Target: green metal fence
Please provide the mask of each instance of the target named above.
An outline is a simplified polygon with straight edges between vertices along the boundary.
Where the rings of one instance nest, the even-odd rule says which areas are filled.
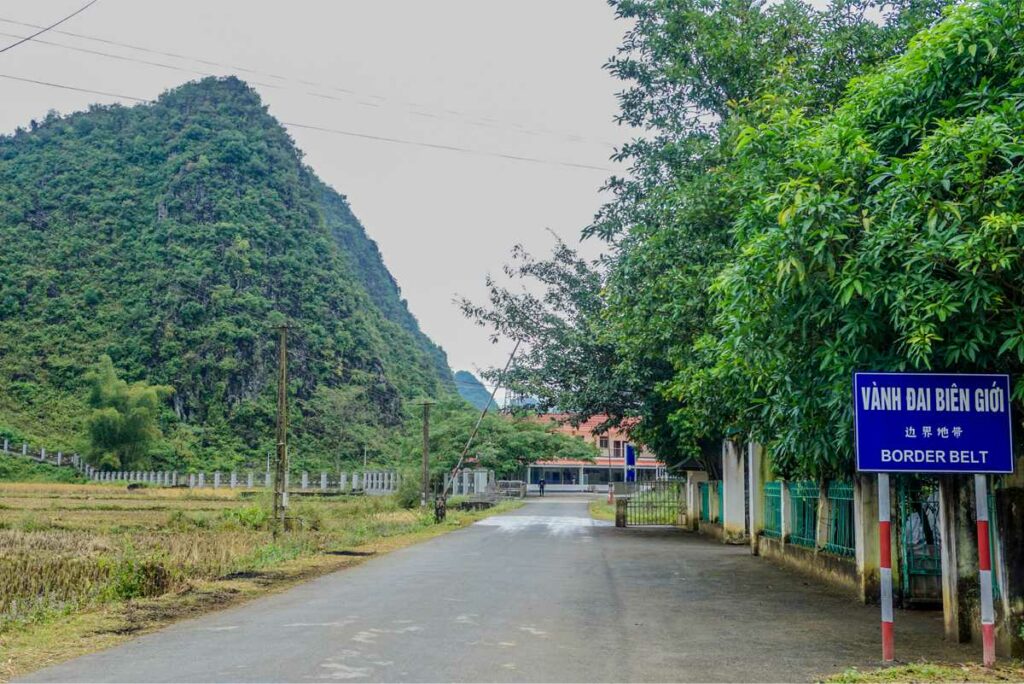
[[[813,482],[795,482],[789,484],[790,502],[791,500],[790,527],[788,541],[793,544],[812,548],[816,546],[817,515],[819,492],[818,485]]]
[[[698,482],[698,488],[700,501],[699,512],[699,520],[702,522],[706,522],[710,521],[710,506],[709,483],[705,481],[706,482]]]
[[[829,514],[828,537],[824,549],[835,554],[846,556],[855,556],[855,551],[853,497],[853,488],[851,484],[838,482],[830,482],[827,489],[828,510]]]
[[[764,485],[763,495],[764,507],[764,519],[762,533],[764,536],[777,539],[781,537],[782,525],[782,491],[780,482],[766,482]]]
[[[714,523],[721,524],[724,507],[723,501],[724,497],[724,489],[721,481],[713,481],[712,484],[717,493],[717,509],[716,509],[713,521]]]

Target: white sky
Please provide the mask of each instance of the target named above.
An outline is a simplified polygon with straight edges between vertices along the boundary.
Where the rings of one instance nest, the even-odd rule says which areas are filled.
[[[2,74],[145,98],[206,73],[233,74],[252,82],[278,120],[390,137],[613,169],[609,156],[627,134],[613,122],[618,85],[600,67],[614,52],[626,27],[602,0],[434,0],[430,1],[302,0],[289,3],[235,0],[99,0],[98,4],[38,39],[178,67],[185,71],[146,65],[29,42],[0,55]],[[598,191],[608,171],[519,161],[363,139],[289,127],[317,175],[347,197],[372,238],[376,240],[423,330],[447,350],[453,370],[502,365],[511,345],[490,345],[486,331],[464,320],[452,300],[456,294],[483,300],[485,274],[498,274],[514,243],[522,243],[535,253],[545,254],[553,243],[546,227],[573,242],[603,201]],[[63,114],[117,99],[0,79],[0,131],[7,133],[54,108]],[[0,19],[48,25],[83,5],[86,0],[6,0],[0,4]],[[127,49],[59,33],[65,31],[254,70],[259,74]],[[34,31],[26,27],[0,21],[0,48]],[[583,250],[593,256],[600,247],[590,241]]]

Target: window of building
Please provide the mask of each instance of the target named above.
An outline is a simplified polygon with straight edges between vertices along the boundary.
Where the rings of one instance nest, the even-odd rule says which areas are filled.
[[[623,442],[620,440],[614,440],[613,445],[613,456],[617,458],[621,458],[623,454]]]
[[[599,438],[599,447],[602,449],[607,449],[609,445],[609,440],[607,436],[603,436]]]

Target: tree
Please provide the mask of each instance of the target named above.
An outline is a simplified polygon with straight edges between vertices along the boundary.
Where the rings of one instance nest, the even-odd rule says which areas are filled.
[[[496,368],[486,372],[484,376],[499,382],[517,394],[536,398],[540,412],[556,410],[569,413],[581,421],[598,414],[608,414],[613,425],[629,414],[636,403],[622,377],[617,373],[618,359],[615,349],[600,336],[601,318],[605,307],[603,275],[599,264],[588,262],[558,237],[550,259],[536,259],[521,246],[514,247],[511,263],[505,266],[505,274],[523,286],[520,290],[504,287],[491,277],[487,278],[488,302],[484,306],[464,299],[460,303],[463,313],[480,325],[491,329],[493,340],[503,337],[521,341],[521,347],[514,363],[503,376]]]
[[[766,170],[764,192],[740,211],[733,228],[739,247],[716,283],[718,344],[715,369],[726,385],[743,388],[749,408],[747,428],[771,446],[775,466],[784,473],[814,476],[846,474],[852,467],[850,376],[856,369],[974,371],[1020,373],[1024,367],[1024,117],[1019,106],[1024,36],[1020,0],[983,0],[953,9],[943,21],[918,35],[904,54],[856,81],[834,111],[817,117],[783,99],[760,100],[739,137],[738,163]],[[1024,388],[1018,383],[1014,398],[1019,404]]]
[[[145,465],[151,446],[162,437],[158,424],[158,417],[161,405],[174,392],[170,386],[150,385],[141,381],[130,384],[119,378],[109,356],[100,356],[98,366],[86,377],[90,387],[89,404],[93,410],[87,421],[90,444],[90,461],[97,466],[119,469],[137,468]]]
[[[499,478],[514,476],[526,465],[539,459],[558,458],[592,460],[599,454],[592,444],[555,431],[555,426],[530,417],[505,415],[489,412],[484,417],[468,454],[473,460],[472,465],[493,469]],[[447,399],[437,403],[431,410],[430,447],[432,470],[435,476],[448,472],[455,467],[479,416],[479,412],[471,409],[462,399]],[[422,448],[421,434],[418,426],[411,422],[402,444],[402,453],[407,461],[418,459]]]
[[[802,2],[763,3],[740,0],[617,0],[612,3],[619,15],[634,21],[618,54],[607,68],[628,85],[620,96],[620,120],[646,130],[645,135],[622,147],[618,157],[632,163],[628,178],[611,178],[607,187],[614,195],[585,233],[606,239],[613,249],[607,273],[603,338],[618,356],[619,374],[635,377],[650,390],[641,403],[637,438],[671,461],[679,456],[703,454],[711,466],[723,436],[743,430],[763,407],[747,376],[725,373],[718,354],[722,330],[714,322],[721,294],[713,288],[722,270],[742,255],[734,225],[740,212],[770,190],[779,170],[767,157],[737,154],[737,148],[759,108],[779,100],[811,116],[826,112],[840,99],[850,78],[871,69],[902,50],[912,35],[935,19],[944,3],[907,1],[889,5],[886,23],[879,25],[866,18],[876,3],[840,1],[820,11]]]

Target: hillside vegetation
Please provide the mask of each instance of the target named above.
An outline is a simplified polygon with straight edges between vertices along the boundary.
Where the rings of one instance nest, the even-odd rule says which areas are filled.
[[[478,410],[483,410],[490,405],[490,407],[496,409],[496,405],[491,404],[491,399],[490,392],[479,380],[473,373],[464,370],[460,370],[455,372],[454,378],[459,395]]]
[[[100,107],[63,117],[53,113],[0,142],[0,435],[66,450],[83,449],[88,406],[87,375],[107,354],[121,378],[174,388],[160,414],[161,438],[150,450],[151,465],[229,467],[262,460],[273,445],[277,325],[288,324],[293,458],[298,466],[325,465],[386,449],[387,436],[403,422],[408,399],[455,393],[445,354],[419,330],[380,254],[342,196],[314,176],[282,126],[268,114],[253,90],[236,78],[210,79],[172,89],[150,105]]]

